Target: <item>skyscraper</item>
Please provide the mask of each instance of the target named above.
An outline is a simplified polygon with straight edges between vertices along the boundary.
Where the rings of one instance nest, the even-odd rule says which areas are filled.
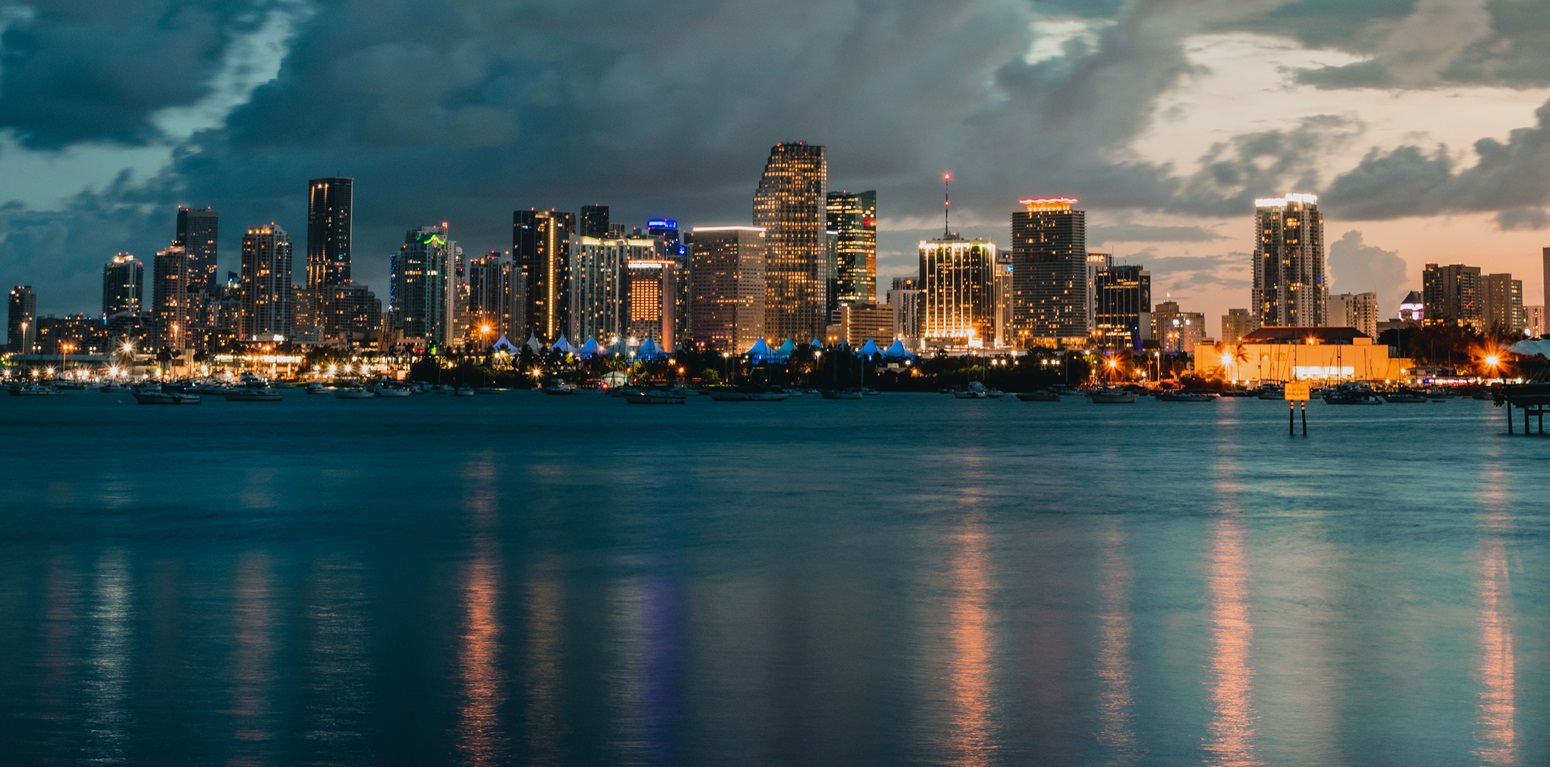
[[[1378,296],[1374,291],[1355,294],[1337,294],[1329,296],[1327,307],[1327,324],[1331,327],[1351,327],[1372,338],[1377,338],[1377,324],[1379,320]]]
[[[772,149],[753,201],[754,225],[764,229],[766,249],[764,333],[777,340],[791,338],[799,341],[822,336],[827,326],[826,191],[827,184],[826,147],[797,142],[776,144]]]
[[[876,298],[877,216],[876,191],[867,191],[859,193],[833,192],[828,193],[826,207],[827,229],[836,234],[834,271],[836,295],[832,297],[832,303],[874,303]]]
[[[242,340],[268,340],[287,337],[292,333],[294,322],[294,308],[292,304],[292,277],[293,259],[292,246],[287,233],[274,222],[265,226],[249,227],[242,241],[241,294]]]
[[[1024,210],[1012,213],[1013,261],[1013,332],[1018,346],[1072,346],[1086,344],[1089,335],[1087,301],[1089,296],[1085,223],[1085,211],[1074,209],[1077,199],[1071,198],[1021,199]]]
[[[1520,334],[1526,326],[1523,299],[1523,285],[1521,280],[1513,279],[1511,274],[1504,273],[1485,275],[1482,281],[1482,316],[1484,327],[1487,331],[1508,334]]]
[[[1484,319],[1481,295],[1482,283],[1480,268],[1458,264],[1440,266],[1436,264],[1429,263],[1424,266],[1422,296],[1424,307],[1424,323],[1428,325],[1466,324],[1480,329]]]
[[[178,210],[176,234],[173,244],[182,248],[187,252],[190,271],[188,281],[192,289],[212,297],[219,289],[217,256],[218,250],[218,213],[211,208],[192,209],[179,206]]]
[[[1095,340],[1105,348],[1140,350],[1150,322],[1151,298],[1150,274],[1138,265],[1109,265],[1094,272],[1095,308]]]
[[[679,326],[676,315],[678,302],[680,274],[678,268],[679,262],[663,253],[655,240],[648,240],[650,246],[644,249],[631,248],[624,276],[625,309],[624,313],[625,333],[638,340],[650,338],[665,351],[673,352],[680,339],[675,335]]]
[[[104,267],[102,314],[109,317],[121,314],[137,314],[141,311],[143,294],[143,264],[131,254],[122,252],[115,255]]]
[[[1173,301],[1166,301],[1155,306],[1152,313],[1153,334],[1157,341],[1160,350],[1165,354],[1193,354],[1197,344],[1206,337],[1205,319],[1203,313],[1183,312],[1178,303]]]
[[[308,223],[306,252],[307,286],[310,293],[320,294],[323,286],[341,285],[351,280],[351,255],[353,232],[353,178],[316,178],[309,181]]]
[[[1256,200],[1256,245],[1253,264],[1253,299],[1256,315],[1261,326],[1322,326],[1326,325],[1327,293],[1323,222],[1315,195],[1289,194],[1283,197]]]
[[[685,237],[690,254],[691,310],[694,316],[689,324],[695,345],[715,350],[742,353],[764,337],[765,265],[767,260],[765,230],[754,227],[696,227]]]
[[[1252,332],[1257,326],[1254,315],[1250,310],[1243,308],[1233,308],[1228,310],[1228,314],[1222,316],[1221,323],[1221,342],[1225,345],[1237,344],[1242,338]]]
[[[36,344],[37,330],[36,297],[31,287],[26,285],[17,285],[10,291],[8,305],[7,339],[9,350],[14,353],[23,354],[32,353]]]
[[[525,339],[512,337],[519,333],[520,305],[518,301],[519,286],[514,280],[516,273],[511,261],[498,251],[490,251],[483,256],[469,260],[467,276],[468,290],[468,324],[484,349],[496,340],[495,336],[504,335],[515,344]],[[483,330],[484,326],[492,329],[487,335]]]
[[[196,272],[191,266],[192,258],[184,247],[175,244],[155,255],[153,262],[153,300],[156,331],[159,344],[177,350],[184,348],[192,318],[190,285],[192,276]]]
[[[944,346],[971,347],[991,346],[995,343],[998,308],[996,300],[996,269],[999,261],[995,244],[983,239],[970,240],[955,236],[919,242],[919,270],[924,310],[922,339]]]
[[[424,341],[428,345],[446,345],[451,338],[449,303],[449,270],[454,266],[452,253],[456,245],[448,239],[448,229],[443,226],[426,226],[406,232],[404,243],[390,264],[390,297],[389,309],[394,327],[406,338]]]
[[[583,206],[580,213],[579,228],[578,234],[585,237],[601,238],[608,237],[610,233],[610,210],[608,205],[595,204]]]
[[[607,345],[624,332],[624,272],[629,259],[629,242],[622,238],[580,236],[573,243],[570,269],[572,293],[570,319],[566,332],[577,345],[590,338]],[[636,246],[649,248],[651,240],[636,239]]]
[[[522,335],[532,335],[551,343],[565,332],[569,323],[570,281],[569,242],[575,228],[575,214],[570,212],[528,210],[513,212],[513,258],[521,274],[524,288],[523,304],[524,326]]]

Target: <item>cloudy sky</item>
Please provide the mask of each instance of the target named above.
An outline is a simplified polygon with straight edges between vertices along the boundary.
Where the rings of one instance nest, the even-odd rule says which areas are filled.
[[[1428,261],[1471,263],[1522,277],[1528,304],[1543,302],[1539,250],[1550,243],[1550,7],[1540,0],[792,0],[776,4],[715,0],[0,0],[0,284],[32,283],[43,314],[98,310],[102,264],[117,250],[148,257],[173,237],[175,205],[214,206],[222,215],[222,270],[235,270],[242,227],[275,220],[304,248],[306,180],[336,173],[356,178],[355,276],[385,295],[387,262],[408,228],[447,220],[467,252],[509,248],[512,209],[610,203],[616,222],[668,215],[691,225],[748,223],[754,188],[770,145],[788,139],[828,145],[832,188],[879,190],[882,281],[915,270],[914,242],[940,229],[941,172],[953,171],[954,230],[1009,243],[1009,214],[1021,196],[1072,195],[1088,213],[1090,247],[1151,268],[1157,301],[1166,294],[1212,318],[1248,300],[1253,198],[1296,191],[1321,195],[1335,292],[1377,290],[1388,314]]]

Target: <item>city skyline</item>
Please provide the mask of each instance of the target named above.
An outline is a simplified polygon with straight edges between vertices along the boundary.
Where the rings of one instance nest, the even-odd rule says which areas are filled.
[[[912,273],[917,241],[936,229],[941,171],[953,170],[956,227],[1010,246],[999,225],[1016,198],[1075,196],[1089,212],[1089,247],[1151,270],[1155,292],[1215,315],[1242,304],[1252,243],[1239,214],[1257,197],[1293,192],[1320,194],[1327,219],[1333,292],[1378,292],[1385,316],[1405,291],[1418,288],[1424,263],[1467,262],[1524,276],[1526,295],[1543,293],[1536,256],[1550,239],[1539,155],[1550,85],[1530,40],[1549,23],[1540,15],[1473,3],[1350,3],[1333,10],[1304,1],[1182,9],[1159,3],[978,2],[946,8],[904,2],[867,15],[844,3],[823,4],[791,32],[811,41],[810,49],[760,40],[757,14],[735,10],[717,19],[720,38],[756,40],[730,49],[681,43],[711,39],[705,19],[684,9],[621,10],[614,21],[640,33],[605,47],[551,31],[576,27],[569,8],[544,23],[513,16],[441,17],[409,3],[369,12],[387,23],[365,24],[354,6],[318,8],[300,2],[199,11],[225,33],[150,91],[132,101],[110,45],[63,45],[62,41],[111,30],[113,39],[177,40],[132,14],[107,8],[89,24],[44,11],[4,16],[0,47],[0,176],[14,180],[1,196],[0,283],[35,285],[43,314],[73,312],[110,254],[125,250],[145,261],[172,237],[158,206],[212,206],[227,219],[222,270],[230,272],[243,228],[270,220],[301,233],[307,204],[294,193],[302,180],[337,175],[358,179],[354,278],[380,292],[404,228],[449,220],[471,253],[505,248],[502,219],[512,209],[608,203],[617,222],[666,216],[699,225],[739,225],[760,148],[792,137],[831,147],[830,188],[879,190],[879,281]],[[560,46],[562,60],[597,59],[572,86],[543,92],[558,65],[510,53],[536,37]],[[831,80],[801,77],[815,58],[887,62]],[[456,41],[472,58],[460,65],[445,47],[418,44],[421,32]],[[82,60],[68,71],[51,63],[65,49]],[[946,116],[936,125],[908,118],[922,110]],[[115,87],[86,88],[93,72]],[[972,56],[952,41],[977,40]],[[370,66],[372,54],[402,52]]]

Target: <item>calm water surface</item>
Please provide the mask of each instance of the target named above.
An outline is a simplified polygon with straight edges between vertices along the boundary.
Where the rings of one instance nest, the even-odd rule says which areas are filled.
[[[356,764],[1545,765],[1550,752],[1550,440],[1506,437],[1502,412],[1482,402],[1311,409],[1309,438],[1287,438],[1282,403],[1230,399],[1211,404],[959,401],[940,395],[888,395],[857,402],[712,403],[646,409],[591,395],[557,399],[529,393],[350,402],[295,393],[278,405],[207,401],[197,408],[141,408],[119,394],[0,401],[0,739],[6,764]]]

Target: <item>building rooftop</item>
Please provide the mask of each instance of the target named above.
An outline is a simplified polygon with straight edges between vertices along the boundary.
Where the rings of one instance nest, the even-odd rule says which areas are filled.
[[[1370,341],[1370,337],[1354,328],[1344,327],[1274,326],[1258,328],[1241,339],[1243,343],[1259,343],[1282,344],[1298,343],[1329,344],[1350,344],[1357,343],[1359,339]]]

